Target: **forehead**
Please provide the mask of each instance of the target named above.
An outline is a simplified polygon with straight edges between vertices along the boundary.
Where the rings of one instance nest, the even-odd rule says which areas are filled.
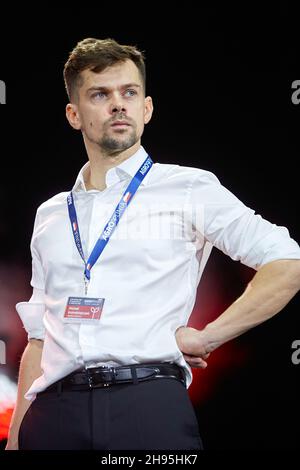
[[[124,62],[119,62],[113,65],[106,68],[101,72],[96,73],[90,70],[85,70],[81,72],[81,74],[83,81],[82,89],[85,90],[92,86],[115,87],[120,86],[125,83],[133,83],[143,84],[137,67],[131,60],[127,60]]]

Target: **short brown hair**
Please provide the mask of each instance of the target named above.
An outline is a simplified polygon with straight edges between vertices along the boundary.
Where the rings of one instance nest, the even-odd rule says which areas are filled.
[[[96,73],[103,71],[107,67],[119,62],[123,62],[127,60],[132,60],[138,69],[143,83],[144,91],[146,83],[146,75],[144,59],[145,59],[143,52],[139,51],[135,46],[121,45],[113,39],[103,39],[87,38],[78,42],[74,49],[70,52],[69,57],[64,67],[64,80],[67,93],[70,100],[74,99],[78,89],[82,84],[82,78],[80,74],[84,70],[88,69]]]

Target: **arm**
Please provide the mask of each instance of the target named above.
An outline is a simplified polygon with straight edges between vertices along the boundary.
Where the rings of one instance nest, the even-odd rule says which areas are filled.
[[[5,450],[18,450],[18,435],[20,426],[24,416],[29,407],[31,402],[25,399],[24,395],[30,387],[35,379],[42,375],[41,365],[41,358],[43,347],[43,341],[35,339],[30,339],[23,353],[20,365],[18,386],[17,401],[11,420],[7,445]]]
[[[287,260],[281,259],[263,265],[257,272],[242,295],[214,321],[210,323],[202,330],[186,327],[180,327],[176,333],[176,339],[179,347],[189,361],[191,366],[204,368],[208,365],[205,360],[211,352],[226,342],[240,335],[272,317],[282,309],[300,289],[300,260]]]
[[[201,243],[208,242],[228,256],[257,271],[243,295],[236,300],[221,316],[200,331],[193,328],[180,327],[175,334],[180,349],[185,352],[184,357],[193,367],[207,367],[205,360],[209,353],[222,344],[236,337],[273,316],[284,307],[299,289],[300,285],[300,248],[296,241],[291,238],[287,228],[269,222],[239,200],[236,196],[223,186],[213,173],[200,171],[196,176],[191,187],[190,198],[191,205],[195,208],[191,218],[192,226],[196,232],[196,237]],[[201,207],[197,207],[201,200]]]

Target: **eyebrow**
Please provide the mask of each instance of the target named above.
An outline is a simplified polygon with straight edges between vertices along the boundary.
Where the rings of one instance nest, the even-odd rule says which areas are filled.
[[[111,88],[107,86],[104,86],[97,85],[90,87],[87,91],[87,93],[90,93],[92,91],[109,91]],[[121,89],[125,89],[134,87],[139,88],[141,88],[141,85],[136,83],[129,83],[127,84],[121,85],[121,86],[117,88]]]

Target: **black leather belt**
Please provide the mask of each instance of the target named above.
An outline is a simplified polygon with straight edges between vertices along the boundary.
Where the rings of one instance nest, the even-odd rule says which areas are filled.
[[[56,391],[71,390],[84,390],[107,387],[117,384],[132,383],[136,384],[143,381],[157,379],[165,377],[177,379],[186,387],[185,374],[183,368],[173,363],[146,363],[144,364],[138,364],[115,367],[106,366],[102,366],[95,368],[88,368],[77,371],[54,383],[41,393]]]

